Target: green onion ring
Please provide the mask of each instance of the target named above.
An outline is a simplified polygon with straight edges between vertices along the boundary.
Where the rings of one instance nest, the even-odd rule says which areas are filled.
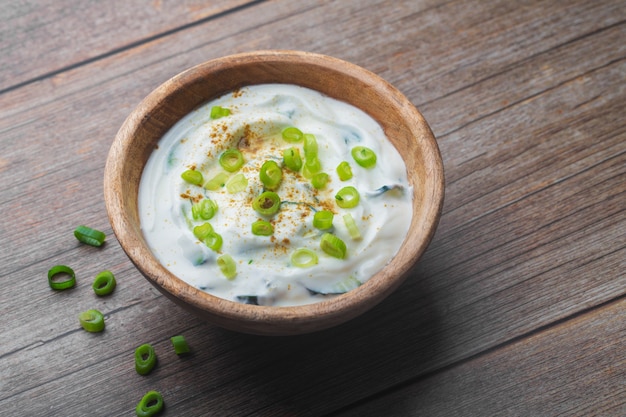
[[[308,248],[298,248],[292,253],[291,257],[291,261],[294,266],[301,268],[307,268],[316,265],[318,262],[318,257],[316,253],[312,250]]]
[[[323,233],[320,243],[320,247],[323,251],[329,255],[339,259],[344,259],[346,256],[347,248],[344,242],[338,237],[332,234],[328,233]]]
[[[305,158],[307,160],[312,160],[318,158],[318,146],[316,138],[313,134],[304,134],[304,144],[303,146]]]
[[[112,272],[108,270],[105,270],[97,274],[92,285],[92,289],[94,290],[95,294],[99,296],[103,296],[108,295],[113,292],[116,286],[116,280]]]
[[[164,402],[162,396],[159,392],[150,390],[146,393],[136,407],[136,413],[137,417],[150,417],[155,415],[160,412],[163,408]]]
[[[299,172],[302,167],[302,161],[299,150],[300,149],[293,147],[283,150],[283,162],[286,167],[292,171]]]
[[[144,344],[135,349],[135,368],[137,373],[141,375],[147,375],[152,371],[155,366],[157,362],[157,358],[155,350],[150,344]]]
[[[361,166],[365,168],[371,168],[375,166],[377,159],[375,152],[369,148],[362,146],[356,146],[351,150],[351,154],[355,161]]]
[[[321,172],[320,173],[314,174],[311,179],[311,183],[314,188],[320,190],[326,187],[327,184],[329,180],[329,176],[327,173]]]
[[[206,246],[216,252],[218,252],[221,248],[223,244],[223,240],[222,236],[214,231],[210,231],[204,239],[204,242]]]
[[[48,272],[48,282],[50,287],[55,290],[63,290],[71,288],[75,286],[76,282],[76,278],[73,269],[67,266],[63,265],[56,265],[51,268]],[[69,275],[69,278],[63,281],[55,281],[54,277],[59,274],[65,274]]]
[[[248,180],[243,173],[238,173],[228,180],[226,184],[226,189],[230,194],[234,194],[245,190],[248,185]]]
[[[313,220],[313,226],[321,230],[326,230],[332,228],[333,224],[333,219],[334,215],[332,211],[324,210],[319,211],[315,212]]]
[[[236,264],[233,258],[229,254],[225,254],[217,257],[217,264],[220,270],[225,277],[230,280],[234,278],[237,272],[236,269]]]
[[[355,220],[354,219],[350,213],[348,213],[343,216],[344,223],[350,235],[353,240],[357,240],[361,238],[361,234]]]
[[[221,154],[219,158],[219,162],[223,169],[229,172],[235,172],[241,168],[244,163],[244,159],[242,153],[237,149],[233,148],[225,151]]]
[[[299,142],[303,137],[303,133],[298,128],[294,127],[286,127],[282,132],[282,138],[287,142],[293,143],[294,142]]]
[[[171,337],[171,342],[174,348],[175,354],[179,355],[191,352],[190,351],[190,349],[187,343],[185,338],[181,335],[176,335],[178,336]]]
[[[350,165],[347,161],[343,161],[336,167],[336,171],[338,176],[341,181],[346,181],[352,178],[353,176],[352,170]]]
[[[198,171],[194,170],[186,170],[181,174],[181,178],[188,183],[195,185],[199,185],[203,184],[204,181],[202,173]]]
[[[202,224],[194,227],[193,229],[193,233],[196,238],[201,241],[205,241],[204,240],[212,231],[213,233],[213,228],[211,224],[207,222],[206,222]]]
[[[303,166],[302,175],[306,178],[310,179],[316,174],[320,172],[322,168],[320,160],[316,157],[311,159],[306,159]]]
[[[264,220],[258,220],[253,222],[251,226],[251,230],[254,235],[261,236],[270,236],[274,233],[274,229],[273,225],[269,222]]]
[[[351,186],[346,186],[341,189],[336,193],[335,198],[336,203],[339,207],[344,208],[352,208],[357,206],[359,202],[360,198],[359,192],[355,187]]]
[[[83,225],[79,225],[74,231],[74,236],[81,242],[89,245],[99,247],[104,243],[106,236],[103,232]]]
[[[280,197],[274,192],[270,191],[266,191],[257,196],[253,201],[252,206],[254,210],[260,214],[269,216],[273,215],[277,213],[280,207]]]
[[[99,311],[95,309],[90,309],[79,314],[79,321],[84,330],[91,332],[101,332],[105,329],[104,315]]]
[[[220,172],[213,177],[204,184],[204,188],[211,191],[216,191],[221,188],[225,185],[229,177],[229,174],[225,172]]]
[[[282,171],[279,165],[273,160],[266,160],[262,165],[259,173],[259,177],[265,188],[271,190],[275,190],[280,184],[282,180]]]

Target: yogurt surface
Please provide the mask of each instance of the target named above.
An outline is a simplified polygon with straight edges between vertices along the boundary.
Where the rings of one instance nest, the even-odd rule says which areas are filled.
[[[412,215],[412,194],[403,160],[376,121],[359,109],[306,88],[281,84],[265,84],[242,88],[210,102],[187,115],[162,138],[144,168],[140,185],[138,203],[142,231],[151,249],[160,262],[175,275],[194,286],[219,297],[239,302],[273,306],[301,305],[317,302],[358,287],[386,265],[399,249],[407,233]],[[285,149],[296,148],[305,165],[304,140],[289,142],[282,137],[283,129],[293,127],[315,138],[320,172],[328,173],[328,182],[319,189],[313,186],[310,176],[302,170],[295,172],[284,165],[283,154]],[[259,174],[262,164],[270,160],[281,166],[282,180],[274,191],[280,198],[279,211],[272,215],[263,215],[252,209],[253,200],[267,189]],[[345,243],[345,257],[340,259],[325,252],[320,245],[322,236],[328,232]],[[210,248],[194,234],[194,228],[207,222],[223,243],[216,251]],[[220,154],[229,149],[239,149],[245,163],[234,172],[228,172],[219,163]],[[360,198],[356,207],[342,208],[337,205],[336,194],[348,185],[357,189]],[[376,154],[376,165],[365,169],[356,162],[350,151],[357,146],[367,147]],[[295,250],[305,248],[315,252],[317,263],[302,267],[292,257]],[[331,228],[322,230],[313,225],[314,214],[320,210],[334,213]],[[228,279],[218,265],[217,258],[228,254],[234,261],[237,275]],[[257,235],[252,232],[252,224],[259,219],[268,222],[274,227],[271,236]],[[214,203],[216,210],[208,220],[198,215],[198,208],[206,199]],[[202,182],[197,185],[183,179],[180,174],[190,170],[202,173]],[[342,181],[335,169],[344,161],[350,165],[352,178]],[[217,106],[230,110],[230,115],[211,119],[211,109]],[[354,237],[343,218],[349,213],[361,237]],[[221,179],[217,188],[206,184],[216,177]]]

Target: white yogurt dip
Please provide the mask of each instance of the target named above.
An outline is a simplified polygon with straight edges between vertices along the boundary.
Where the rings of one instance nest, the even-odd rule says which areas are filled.
[[[361,110],[312,90],[292,85],[264,84],[246,87],[218,98],[192,112],[175,125],[159,142],[144,169],[140,185],[138,205],[142,230],[148,244],[159,261],[175,275],[192,285],[224,299],[253,304],[276,306],[301,305],[317,302],[357,287],[383,268],[398,251],[407,233],[412,215],[412,194],[403,160],[395,148],[387,139],[379,124]],[[316,189],[302,171],[296,173],[283,165],[283,149],[296,147],[305,162],[303,141],[287,142],[280,133],[287,127],[294,127],[316,138],[321,171],[328,174],[328,181],[323,189]],[[275,215],[261,215],[252,208],[252,201],[267,189],[259,177],[260,167],[267,160],[275,160],[282,169],[282,182],[274,191],[280,198],[280,209]],[[243,190],[233,193],[225,186],[209,191],[204,184],[223,172],[231,179],[242,173],[248,183],[241,183]],[[218,250],[211,249],[193,233],[193,228],[208,222],[224,242]],[[226,149],[238,148],[244,159],[244,165],[234,173],[226,172],[219,162],[219,157]],[[345,242],[346,256],[340,260],[321,249],[320,239],[327,232]],[[354,208],[340,208],[334,197],[345,186],[355,187],[361,197]],[[351,150],[357,146],[364,146],[374,151],[377,158],[374,167],[362,168],[352,157]],[[315,252],[318,263],[307,267],[295,266],[291,256],[297,248],[307,248]],[[217,211],[208,221],[192,214],[192,206],[208,199],[216,203]],[[314,213],[325,209],[334,213],[332,228],[321,231],[313,225]],[[236,275],[228,280],[217,265],[217,258],[227,254],[235,261]],[[257,220],[268,221],[274,227],[272,236],[254,235],[250,226]],[[191,184],[180,177],[187,170],[201,172],[203,179],[200,185]],[[335,169],[343,160],[349,163],[353,176],[343,182]],[[343,218],[347,213],[354,219],[360,234],[358,238],[351,236]],[[228,116],[212,119],[209,114],[215,105],[231,110]]]

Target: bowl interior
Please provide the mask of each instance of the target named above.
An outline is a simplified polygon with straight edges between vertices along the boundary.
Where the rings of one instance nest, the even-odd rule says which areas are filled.
[[[433,235],[440,216],[444,192],[442,163],[434,136],[423,117],[403,95],[380,77],[360,67],[328,56],[294,51],[261,51],[216,59],[194,67],[174,77],[153,91],[129,116],[118,132],[109,154],[105,171],[105,200],[109,218],[118,241],[133,263],[151,283],[172,300],[210,322],[234,330],[259,334],[293,334],[310,332],[333,326],[357,316],[378,303],[401,284],[412,266],[425,250]],[[141,233],[137,201],[139,184],[144,165],[161,137],[180,119],[194,109],[212,99],[246,85],[266,83],[289,83],[310,88],[358,107],[379,122],[388,138],[399,151],[406,164],[409,180],[414,189],[412,222],[403,246],[391,262],[380,272],[360,287],[331,300],[309,305],[293,307],[266,307],[235,303],[215,297],[188,285],[165,269],[152,255]]]

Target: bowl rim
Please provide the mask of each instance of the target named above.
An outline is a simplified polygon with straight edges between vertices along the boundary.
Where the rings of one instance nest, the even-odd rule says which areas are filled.
[[[110,148],[105,167],[104,182],[105,205],[112,229],[120,245],[131,261],[148,281],[175,301],[189,304],[193,310],[204,312],[217,318],[216,325],[241,331],[231,323],[248,322],[249,328],[243,332],[256,333],[259,326],[275,326],[278,334],[293,334],[323,329],[346,321],[368,310],[390,294],[406,279],[406,275],[421,256],[433,237],[441,215],[444,195],[444,181],[443,164],[437,142],[427,123],[417,108],[398,90],[381,77],[367,69],[337,58],[310,52],[287,50],[260,50],[229,55],[213,59],[196,65],[175,75],[150,92],[128,116],[118,131]],[[336,297],[311,304],[283,307],[250,305],[223,299],[187,284],[164,267],[152,256],[140,230],[128,221],[122,199],[118,192],[125,179],[121,171],[128,160],[134,135],[152,115],[170,98],[198,79],[216,71],[222,71],[235,66],[255,64],[274,65],[295,61],[302,64],[319,66],[352,77],[358,76],[359,81],[378,90],[410,115],[424,130],[422,151],[427,153],[432,165],[428,167],[433,190],[430,196],[434,203],[429,206],[425,216],[427,224],[421,224],[421,240],[413,252],[415,260],[398,265],[398,274],[391,276],[384,268],[359,287]],[[210,101],[211,97],[205,97],[204,102]],[[403,247],[409,236],[408,232]],[[387,265],[394,261],[394,256]],[[260,331],[264,334],[273,332]]]

